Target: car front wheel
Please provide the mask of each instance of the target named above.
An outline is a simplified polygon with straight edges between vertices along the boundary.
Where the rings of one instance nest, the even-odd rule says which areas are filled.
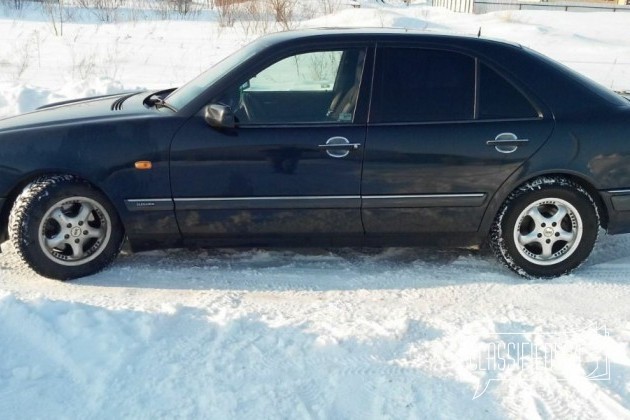
[[[581,186],[563,178],[545,177],[523,185],[510,195],[499,212],[492,229],[490,244],[496,256],[510,269],[525,277],[548,278],[567,274],[583,263],[589,255],[597,238],[600,223],[597,207],[592,198]]]
[[[46,277],[62,280],[77,278],[98,272],[110,263],[119,252],[123,238],[122,226],[114,209],[105,196],[86,182],[71,176],[62,175],[40,178],[28,185],[17,198],[11,212],[9,225],[11,241],[20,256],[35,272]]]

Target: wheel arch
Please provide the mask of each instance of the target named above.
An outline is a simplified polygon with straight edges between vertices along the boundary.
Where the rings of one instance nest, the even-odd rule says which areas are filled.
[[[596,205],[599,215],[601,227],[607,230],[609,218],[608,208],[598,190],[593,182],[581,174],[569,172],[557,171],[547,171],[529,175],[512,182],[507,181],[493,197],[490,202],[486,211],[480,227],[480,231],[486,239],[490,231],[491,227],[503,204],[511,194],[522,186],[539,178],[547,177],[550,178],[562,178],[572,182],[583,188],[592,198]]]
[[[580,186],[589,194],[595,203],[598,211],[600,224],[602,228],[607,229],[609,219],[608,208],[603,199],[597,188],[590,182],[586,178],[576,175],[572,174],[568,174],[564,177]]]

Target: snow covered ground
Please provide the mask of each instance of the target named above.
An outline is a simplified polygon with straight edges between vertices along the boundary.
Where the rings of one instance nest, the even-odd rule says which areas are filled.
[[[550,281],[523,281],[505,270],[490,256],[469,251],[391,249],[379,250],[173,250],[121,256],[111,268],[95,276],[65,283],[42,279],[23,267],[7,242],[0,257],[0,417],[4,419],[65,418],[249,418],[428,418],[460,419],[541,418],[630,419],[630,236],[601,237],[589,262],[573,275]],[[32,12],[0,19],[0,116],[25,111],[52,100],[145,87],[158,88],[180,84],[254,37],[242,27],[221,28],[205,14],[195,21],[129,21],[116,24],[66,23],[63,37],[55,36],[49,22]],[[301,24],[305,26],[395,26],[477,34],[517,41],[549,55],[615,89],[630,89],[630,14],[610,13],[514,12],[472,16],[426,7],[376,7],[345,10]]]

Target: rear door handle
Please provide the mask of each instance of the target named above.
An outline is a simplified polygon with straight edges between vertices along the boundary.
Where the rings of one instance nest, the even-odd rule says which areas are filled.
[[[496,136],[494,140],[489,140],[485,143],[489,146],[494,146],[497,151],[505,154],[512,153],[518,149],[519,145],[523,145],[529,142],[529,139],[519,139],[518,136],[513,133],[501,133]]]

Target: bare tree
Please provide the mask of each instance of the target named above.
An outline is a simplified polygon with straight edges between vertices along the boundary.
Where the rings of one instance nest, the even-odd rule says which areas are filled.
[[[230,27],[234,25],[236,18],[236,1],[232,0],[214,0],[214,6],[216,7],[219,25],[219,26],[224,27]]]
[[[123,1],[121,0],[77,0],[79,5],[87,10],[91,13],[98,19],[103,22],[114,22],[117,18],[118,12],[118,8],[122,5]]]
[[[340,7],[341,3],[341,0],[323,0],[322,3],[323,10],[325,14],[331,14],[337,12]]]
[[[296,4],[296,0],[267,0],[270,8],[274,16],[276,21],[281,25],[283,29],[288,30],[292,27],[292,22]]]
[[[186,16],[194,16],[198,15],[201,11],[202,6],[193,2],[193,0],[169,0],[168,2],[170,7],[178,14],[183,17]]]
[[[23,7],[24,1],[22,0],[0,0],[0,5],[2,5],[8,8],[12,8],[16,10],[21,10]]]
[[[260,34],[264,34],[268,32],[270,27],[273,22],[270,18],[270,14],[265,0],[251,0],[243,3],[239,8],[239,17],[238,22],[247,37],[251,33],[259,35]]]
[[[42,7],[44,11],[49,18],[53,27],[54,32],[56,36],[63,36],[63,29],[64,17],[63,10],[64,6],[62,0],[42,0]]]

